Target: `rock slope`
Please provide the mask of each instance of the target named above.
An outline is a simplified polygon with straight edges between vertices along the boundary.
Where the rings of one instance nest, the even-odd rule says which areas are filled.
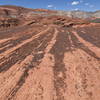
[[[100,94],[99,96],[100,90],[100,23],[90,23],[85,20],[79,19],[70,18],[63,16],[42,16],[36,15],[34,16],[28,16],[26,19],[22,17],[20,23],[16,26],[11,27],[7,28],[3,27],[0,31],[0,100],[99,100],[100,98]]]

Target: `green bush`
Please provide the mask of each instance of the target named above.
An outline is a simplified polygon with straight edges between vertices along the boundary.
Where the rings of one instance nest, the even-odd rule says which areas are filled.
[[[96,23],[100,23],[100,18],[98,18],[93,20],[90,22]]]

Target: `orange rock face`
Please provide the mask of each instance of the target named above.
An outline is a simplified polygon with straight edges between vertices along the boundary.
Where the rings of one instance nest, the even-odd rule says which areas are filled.
[[[65,17],[63,16],[32,16],[26,19],[24,18],[18,17],[20,24],[18,22],[17,26],[5,27],[0,28],[0,100],[100,100],[100,24],[91,24],[84,20]]]

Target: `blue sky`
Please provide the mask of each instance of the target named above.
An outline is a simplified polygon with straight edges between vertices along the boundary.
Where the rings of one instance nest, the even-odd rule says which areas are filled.
[[[93,11],[100,10],[100,0],[0,0],[0,5],[15,5],[22,6],[30,8],[42,8],[49,9],[64,10],[78,10],[89,11]]]

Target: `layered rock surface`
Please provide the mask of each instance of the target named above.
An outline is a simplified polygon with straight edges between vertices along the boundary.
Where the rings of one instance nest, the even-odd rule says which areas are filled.
[[[61,16],[53,15],[56,12],[51,12],[46,10],[45,13],[52,14],[51,16],[43,16],[40,14],[32,14],[32,10],[26,9],[30,11],[28,11],[25,16],[20,15],[15,18],[19,22],[14,21],[10,22],[7,20],[13,20],[12,16],[6,16],[5,18],[1,18],[0,22],[4,21],[4,25],[0,30],[0,100],[99,100],[100,98],[100,94],[99,96],[100,90],[100,23],[91,23],[86,20],[74,18],[70,18],[65,16]],[[5,23],[10,24],[10,27],[3,27],[6,25]],[[9,9],[14,9],[13,7]],[[17,11],[16,14],[17,16]],[[29,17],[28,15],[29,12]]]

